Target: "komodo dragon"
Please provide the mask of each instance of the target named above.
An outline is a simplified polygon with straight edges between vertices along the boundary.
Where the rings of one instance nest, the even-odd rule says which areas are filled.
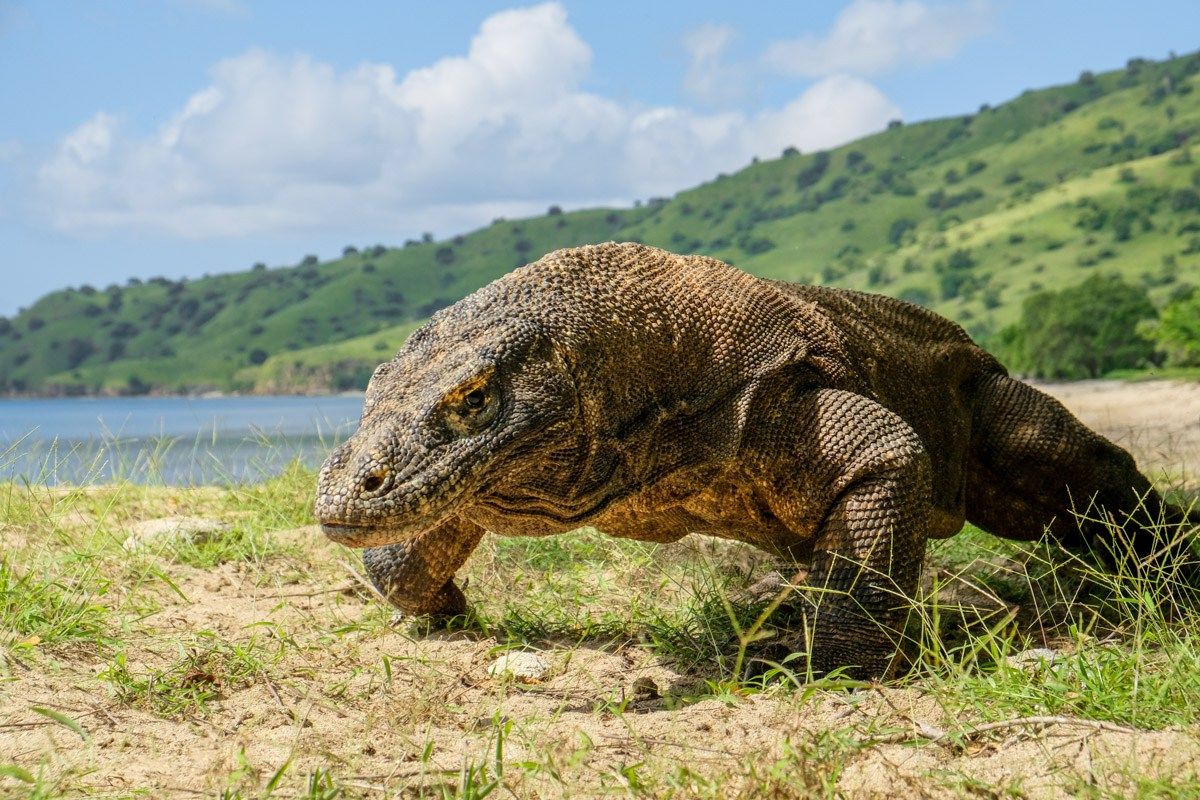
[[[886,673],[919,576],[926,539],[952,536],[968,521],[999,536],[1030,541],[1048,530],[1066,544],[1105,543],[1112,528],[1072,515],[1093,501],[1130,527],[1137,559],[1149,557],[1157,542],[1130,517],[1183,523],[1189,516],[1161,499],[1125,451],[1085,427],[1055,400],[1012,378],[957,325],[918,306],[883,296],[759,279],[710,257],[677,255],[640,244],[609,243],[555,251],[436,313],[371,378],[358,431],[331,454],[320,472],[315,512],[331,540],[365,550],[365,568],[384,597],[407,614],[456,615],[467,606],[452,578],[487,532],[540,537],[591,525],[614,536],[669,543],[694,532],[738,540],[810,566],[807,584],[824,588],[802,606],[811,669],[818,674],[840,667],[864,678]]]

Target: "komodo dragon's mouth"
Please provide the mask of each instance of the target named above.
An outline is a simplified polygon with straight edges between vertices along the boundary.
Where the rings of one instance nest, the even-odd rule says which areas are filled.
[[[376,547],[399,543],[413,539],[436,524],[432,523],[421,525],[398,526],[378,525],[355,525],[339,523],[322,523],[320,527],[323,533],[332,541],[349,547],[362,548]]]

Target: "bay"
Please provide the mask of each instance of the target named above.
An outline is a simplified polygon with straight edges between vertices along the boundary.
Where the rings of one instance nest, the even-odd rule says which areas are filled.
[[[0,479],[53,484],[89,484],[121,480],[172,485],[231,484],[266,479],[296,461],[311,467],[319,464],[331,448],[354,432],[362,406],[362,395],[332,396],[173,397],[14,399],[0,399]]]

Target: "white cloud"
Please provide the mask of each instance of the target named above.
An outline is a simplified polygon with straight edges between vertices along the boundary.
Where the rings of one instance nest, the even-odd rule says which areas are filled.
[[[733,26],[707,23],[686,32],[681,40],[689,62],[683,81],[683,90],[691,97],[705,103],[717,104],[740,100],[745,96],[747,72],[743,67],[726,63],[723,56],[737,35]]]
[[[482,23],[465,56],[447,58],[399,77],[388,65],[366,64],[343,72],[305,56],[284,58],[258,49],[216,64],[210,84],[190,98],[150,136],[128,132],[113,114],[99,113],[62,139],[54,154],[37,169],[34,208],[59,229],[70,231],[122,228],[158,230],[189,237],[232,236],[293,230],[317,232],[367,228],[404,233],[427,228],[446,234],[504,215],[538,212],[549,204],[580,205],[669,193],[793,144],[808,150],[834,145],[879,128],[900,112],[878,90],[857,78],[834,75],[821,80],[787,105],[749,115],[741,112],[703,113],[677,107],[644,107],[588,93],[579,88],[591,65],[591,50],[570,26],[559,3],[495,13]],[[728,41],[719,32],[696,50],[718,57]]]
[[[966,42],[984,33],[989,25],[990,8],[986,0],[971,0],[950,4],[928,4],[919,0],[856,0],[838,15],[831,30],[823,38],[811,35],[772,44],[764,55],[764,63],[771,68],[788,75],[812,77],[845,72],[863,75],[879,74],[902,65],[929,63],[953,57]]]

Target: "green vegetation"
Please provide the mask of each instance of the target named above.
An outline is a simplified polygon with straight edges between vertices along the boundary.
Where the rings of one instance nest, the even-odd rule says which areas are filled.
[[[515,267],[555,248],[612,239],[641,241],[679,251],[711,254],[764,277],[823,283],[881,292],[919,302],[957,320],[987,345],[1002,342],[1000,331],[1019,321],[1026,298],[1076,285],[1095,273],[1115,276],[1146,291],[1157,309],[1179,299],[1200,283],[1200,168],[1189,148],[1200,128],[1200,53],[1158,62],[1134,59],[1121,71],[1084,75],[1074,84],[1027,92],[1009,102],[961,117],[900,125],[833,150],[801,155],[793,149],[689,190],[626,208],[564,212],[555,206],[536,219],[502,220],[475,232],[436,242],[430,234],[396,248],[347,246],[339,259],[323,263],[308,255],[295,266],[271,268],[259,263],[246,272],[178,282],[159,278],[100,289],[86,286],[52,293],[11,319],[0,319],[0,393],[127,393],[232,390],[244,391],[337,390],[361,387],[375,364],[394,352],[409,330],[432,313]],[[1154,339],[1172,359],[1195,359],[1196,340],[1181,307]]]
[[[1153,343],[1139,332],[1139,327],[1156,317],[1156,311],[1144,287],[1127,285],[1120,277],[1093,275],[1077,285],[1058,292],[1042,291],[1025,299],[1019,323],[1003,331],[1001,352],[1010,366],[1020,372],[1056,379],[1096,378],[1118,369],[1137,369],[1151,364],[1155,355]]]

